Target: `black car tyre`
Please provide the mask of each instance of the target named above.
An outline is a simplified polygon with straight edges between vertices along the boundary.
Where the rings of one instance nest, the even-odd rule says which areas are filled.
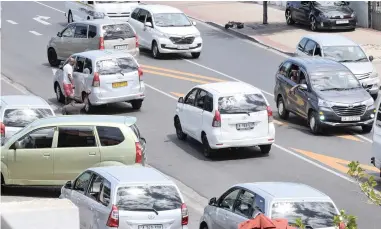
[[[196,59],[200,57],[201,52],[192,52],[191,54],[194,59]]]
[[[362,132],[365,133],[370,133],[372,131],[373,125],[365,125],[363,126],[362,127]]]
[[[185,134],[182,130],[180,119],[177,116],[175,119],[175,124],[176,134],[178,139],[183,141],[186,140],[187,136],[187,134]]]
[[[259,147],[261,151],[262,154],[269,154],[270,150],[271,150],[271,146],[273,145],[270,144],[268,145],[260,145]]]
[[[203,151],[203,155],[207,158],[211,158],[213,155],[214,151],[210,146],[208,141],[207,138],[206,134],[203,134],[202,137]]]
[[[316,22],[317,24],[316,19],[313,15],[310,19],[310,27],[311,31],[317,31],[317,25]]]
[[[89,95],[83,94],[82,97],[82,101],[84,102],[84,106],[83,111],[84,109],[85,113],[90,113],[92,111],[93,107],[91,104],[90,100],[88,96]]]
[[[286,109],[284,101],[282,97],[279,97],[277,103],[278,110],[278,114],[281,119],[285,120],[289,118],[289,111]]]
[[[65,98],[58,83],[57,84],[56,82],[55,87],[56,98],[59,103],[64,103]]]
[[[70,23],[74,22],[72,13],[73,12],[69,11],[68,16],[68,23]]]
[[[308,124],[310,129],[312,133],[316,135],[317,134],[321,133],[322,129],[320,124],[319,121],[317,114],[315,111],[311,111],[313,112],[310,112],[308,120]]]
[[[156,41],[153,41],[151,50],[152,52],[152,57],[156,59],[160,59],[160,58],[162,55],[160,52]]]
[[[60,62],[57,58],[57,54],[54,48],[49,48],[48,51],[48,59],[49,63],[52,67],[56,67],[59,66]]]
[[[141,108],[143,100],[134,100],[130,102],[132,106],[133,109],[138,110]]]
[[[296,22],[292,19],[292,15],[290,10],[286,10],[285,15],[286,19],[286,23],[289,25],[291,25],[295,23]]]

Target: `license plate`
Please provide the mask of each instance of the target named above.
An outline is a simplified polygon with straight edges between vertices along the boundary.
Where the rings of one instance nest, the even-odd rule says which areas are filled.
[[[138,225],[138,229],[161,229],[164,227],[161,225]]]
[[[338,20],[337,19],[336,24],[345,24],[349,23],[349,20]]]
[[[124,50],[122,49],[127,49],[127,45],[118,45],[113,47],[115,48],[113,49]]]
[[[255,123],[253,122],[249,122],[251,123],[244,123],[236,124],[237,131],[238,130],[244,130],[253,129],[255,125]]]
[[[112,87],[115,88],[124,87],[128,85],[128,82],[126,81],[122,82],[120,82],[112,83]]]
[[[187,45],[178,45],[178,49],[189,49],[189,46]]]
[[[341,120],[341,121],[345,122],[354,121],[360,121],[361,119],[361,117],[359,116],[350,116],[346,117],[342,117]]]

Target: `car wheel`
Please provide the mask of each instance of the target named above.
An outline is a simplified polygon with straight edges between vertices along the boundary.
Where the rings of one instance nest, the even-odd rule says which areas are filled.
[[[284,101],[282,97],[279,97],[277,104],[278,110],[278,114],[280,118],[284,120],[288,119],[289,115],[289,111],[286,109]]]
[[[193,52],[191,53],[192,57],[196,59],[200,57],[201,52]]]
[[[310,20],[310,27],[311,31],[317,31],[317,25],[316,22],[317,24],[316,19],[313,15]]]
[[[363,126],[362,127],[362,132],[365,133],[370,133],[372,131],[373,125],[365,125]]]
[[[58,83],[57,82],[55,88],[56,98],[59,103],[64,103],[64,101],[65,99],[63,94]]]
[[[207,137],[204,133],[202,136],[203,151],[203,155],[207,158],[211,158],[212,157],[214,152],[212,148],[211,148],[207,139]]]
[[[160,52],[157,44],[155,40],[152,45],[152,54],[153,58],[158,59],[161,57],[161,53]]]
[[[376,101],[378,97],[378,93],[374,94],[371,94],[372,98]]]
[[[130,102],[132,106],[133,109],[138,110],[141,108],[143,100],[134,100]]]
[[[308,120],[309,127],[312,133],[316,135],[317,134],[321,133],[321,128],[318,117],[317,118],[317,113],[315,111],[311,111]]]
[[[271,150],[271,146],[273,145],[270,144],[268,145],[260,145],[259,147],[261,151],[262,154],[269,154],[270,150]]]
[[[57,58],[57,54],[54,48],[49,48],[48,51],[48,59],[49,63],[52,67],[56,67],[59,66],[60,62]]]
[[[83,111],[84,109],[85,113],[89,113],[91,112],[93,107],[92,106],[89,98],[87,94],[86,96],[85,92],[82,96],[82,101],[84,102],[84,106]]]
[[[291,25],[295,23],[296,22],[292,19],[292,15],[290,10],[287,10],[285,13],[286,21],[288,25]]]
[[[70,23],[74,22],[72,13],[73,12],[69,11],[68,16],[68,23]]]
[[[184,140],[182,141],[186,140],[187,136],[187,134],[185,134],[182,130],[181,124],[179,119],[177,116],[175,119],[175,126],[177,138],[180,140]]]

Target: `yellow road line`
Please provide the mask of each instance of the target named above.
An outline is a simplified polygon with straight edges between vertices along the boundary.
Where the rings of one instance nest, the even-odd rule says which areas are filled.
[[[167,77],[174,78],[182,80],[194,82],[204,84],[210,83],[211,82],[196,79],[185,77],[175,75],[171,74],[164,73],[155,71],[148,70],[144,70],[144,72],[153,74]]]
[[[224,80],[216,78],[204,76],[196,74],[184,72],[174,70],[163,68],[161,68],[153,66],[145,65],[140,65],[143,67],[143,71],[148,71],[144,69],[144,68],[148,69],[164,71],[166,72],[178,74],[189,76],[197,78],[209,80],[219,82],[224,82],[227,80]]]
[[[358,138],[353,135],[334,135],[334,136],[348,140],[360,142],[365,142],[363,141],[362,140]]]
[[[169,92],[175,96],[179,97],[183,97],[184,95],[185,94],[174,92]]]

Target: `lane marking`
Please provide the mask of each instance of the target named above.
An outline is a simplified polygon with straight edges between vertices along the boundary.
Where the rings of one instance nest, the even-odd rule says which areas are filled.
[[[154,87],[150,85],[145,83],[145,87],[146,85],[147,87],[152,89],[153,90],[162,94],[173,99],[177,100],[179,99],[163,91],[161,91],[161,90]]]
[[[1,79],[1,80],[5,82],[9,85],[16,89],[18,91],[22,93],[23,94],[30,94],[30,92],[28,90],[24,89],[21,87],[13,83],[6,77],[2,75],[0,76],[2,76]]]
[[[50,23],[45,20],[47,20],[51,17],[36,15],[38,16],[32,19],[42,24],[47,25],[51,25]]]
[[[36,3],[49,8],[59,12],[61,13],[65,13],[65,12],[50,6],[37,1],[33,1]]]
[[[287,123],[284,123],[275,119],[273,119],[273,122],[278,125],[285,126],[287,126]]]
[[[210,80],[220,82],[224,82],[227,80],[224,80],[216,78],[204,76],[196,74],[184,72],[174,70],[163,68],[153,66],[145,65],[139,65],[143,67],[143,71],[145,67],[150,69],[164,71],[166,72],[178,74],[190,76],[202,79]]]
[[[343,139],[359,142],[363,142],[361,143],[365,142],[355,136],[353,135],[334,135],[335,136]]]
[[[17,24],[19,23],[16,22],[11,20],[7,20],[8,23],[16,25]]]
[[[175,92],[169,92],[172,94],[178,97],[184,97],[184,94]]]
[[[31,33],[37,36],[40,36],[43,35],[35,31],[28,31]]]
[[[374,141],[362,135],[354,133],[355,132],[350,132],[353,134],[357,137],[370,143],[374,143],[372,142]]]
[[[185,77],[175,75],[171,74],[170,74],[159,72],[147,70],[145,70],[146,73],[150,73],[156,75],[163,76],[167,77],[174,78],[182,80],[194,82],[204,84],[210,83],[211,82],[196,79]]]

